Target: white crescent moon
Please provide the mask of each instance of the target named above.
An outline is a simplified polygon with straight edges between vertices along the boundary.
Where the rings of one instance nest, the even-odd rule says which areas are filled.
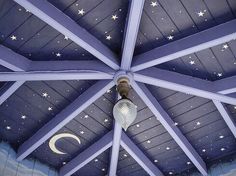
[[[72,134],[68,133],[60,133],[62,134],[58,134],[52,137],[49,142],[49,146],[52,151],[57,154],[67,154],[57,149],[55,144],[57,141],[58,140],[62,138],[72,138],[76,140],[80,145],[81,143],[80,138]]]

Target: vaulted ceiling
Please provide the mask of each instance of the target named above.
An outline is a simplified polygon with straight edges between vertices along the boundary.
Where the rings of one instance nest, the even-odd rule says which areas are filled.
[[[17,150],[20,159],[34,157],[43,162],[62,171],[73,170],[71,166],[80,165],[79,169],[74,171],[73,175],[88,176],[97,176],[112,173],[111,168],[120,176],[131,175],[160,175],[157,170],[166,175],[188,175],[193,172],[205,173],[204,164],[208,168],[212,163],[231,158],[236,151],[236,93],[236,39],[236,0],[139,0],[71,0],[14,0],[0,0],[0,79],[1,83],[0,112],[0,139],[8,142]],[[112,112],[113,107],[117,99],[115,84],[112,80],[119,70],[124,70],[126,74],[131,73],[134,82],[129,97],[137,106],[138,114],[135,121],[126,132],[116,132],[115,123]],[[52,136],[66,133],[72,134],[80,138],[80,143],[72,138],[65,137],[57,140],[55,148],[67,154],[59,154],[52,150],[49,145]],[[117,144],[119,152],[118,158],[113,158],[114,152],[110,142],[116,135],[120,134],[121,146]],[[89,148],[101,144],[100,139],[104,140],[104,146],[93,157],[89,156]],[[82,158],[80,164],[70,165],[77,157]],[[139,160],[143,154],[150,165],[143,163]],[[81,165],[84,156],[90,158],[85,165]],[[118,163],[117,171],[110,165]],[[105,139],[109,141],[105,147]]]

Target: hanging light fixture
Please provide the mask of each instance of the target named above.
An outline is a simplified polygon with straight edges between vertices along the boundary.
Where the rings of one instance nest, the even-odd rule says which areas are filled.
[[[113,109],[113,115],[115,119],[122,127],[126,132],[127,129],[133,122],[136,118],[137,114],[137,107],[129,98],[128,100],[128,95],[130,88],[130,86],[128,78],[122,77],[118,79],[117,84],[117,90],[121,97],[121,98],[122,99],[118,100]]]

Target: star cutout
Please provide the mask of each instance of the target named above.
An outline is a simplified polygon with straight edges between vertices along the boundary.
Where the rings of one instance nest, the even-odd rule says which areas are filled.
[[[205,13],[201,11],[197,13],[199,17],[203,17]]]
[[[168,38],[168,40],[173,40],[174,36],[170,35],[166,38]]]
[[[136,127],[139,128],[140,126],[141,125],[137,124]]]
[[[13,40],[17,40],[17,37],[14,35],[12,35],[11,38]]]
[[[105,168],[103,168],[102,171],[105,171]]]
[[[21,119],[26,119],[26,117],[27,116],[23,115],[22,114]]]
[[[112,37],[109,35],[107,35],[106,38],[107,40],[111,40]]]
[[[224,74],[221,73],[218,73],[217,76],[220,77]]]
[[[48,107],[48,111],[52,111],[54,109],[52,107]]]
[[[69,38],[66,36],[64,36],[64,40],[68,40]]]
[[[105,119],[104,122],[108,122],[108,119]]]
[[[84,131],[80,131],[81,134],[84,134]]]
[[[166,150],[170,150],[170,147],[166,147]]]
[[[221,148],[221,151],[225,151],[225,148]]]
[[[80,15],[84,15],[85,13],[84,9],[80,9],[82,10],[78,10],[78,14]]]
[[[224,44],[223,47],[223,49],[227,49],[229,46],[226,44]]]
[[[222,139],[225,137],[222,135],[220,135],[219,138]]]
[[[9,130],[12,128],[10,126],[6,126],[6,129]]]
[[[196,64],[194,63],[196,62],[191,60],[189,63],[192,65]]]
[[[199,126],[201,123],[199,122],[195,123]]]
[[[202,149],[202,152],[206,152],[206,149]]]
[[[112,19],[115,21],[118,17],[117,15],[112,15]]]
[[[98,159],[93,160],[96,162],[98,162]]]
[[[159,160],[155,159],[154,162],[157,163],[158,161]]]
[[[61,57],[61,53],[57,52],[59,53],[56,53],[56,57]]]
[[[192,163],[188,161],[187,164],[188,165],[190,165]]]
[[[151,142],[152,141],[148,140],[147,143],[150,144]]]
[[[151,5],[153,7],[157,6],[158,5],[157,2],[151,2],[150,6]]]
[[[46,98],[47,96],[48,98],[48,94],[49,93],[45,92],[41,95]]]

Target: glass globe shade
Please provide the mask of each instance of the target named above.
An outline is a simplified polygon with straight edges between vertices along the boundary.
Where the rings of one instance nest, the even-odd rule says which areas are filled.
[[[136,118],[137,114],[137,109],[136,105],[132,103],[133,102],[128,99],[120,99],[115,105],[113,109],[113,115],[115,119],[122,127],[126,132],[127,129],[133,122]]]

